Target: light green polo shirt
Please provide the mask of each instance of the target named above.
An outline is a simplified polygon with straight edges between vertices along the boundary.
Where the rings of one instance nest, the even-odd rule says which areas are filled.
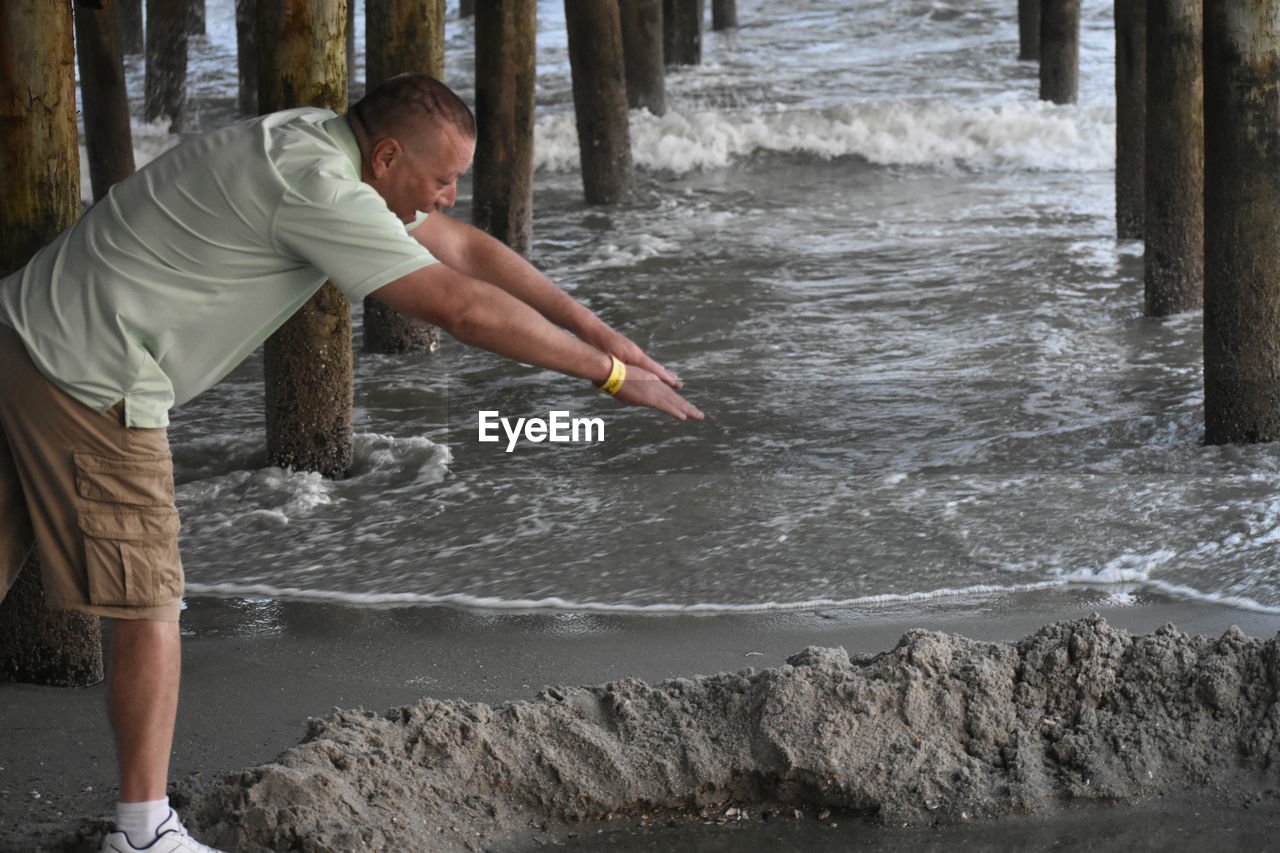
[[[424,218],[406,227],[371,187],[361,181],[358,145],[346,118],[323,109],[305,108],[266,115],[185,141],[125,180],[18,271],[0,281],[0,320],[17,330],[41,371],[73,397],[102,412],[124,399],[128,426],[165,427],[170,407],[186,402],[221,379],[291,316],[329,278],[354,302],[397,278],[436,261],[408,232]]]

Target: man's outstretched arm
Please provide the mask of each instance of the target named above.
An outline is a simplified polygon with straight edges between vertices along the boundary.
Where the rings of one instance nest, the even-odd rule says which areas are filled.
[[[682,384],[676,375],[651,358],[630,339],[618,332],[548,279],[517,253],[485,232],[440,213],[433,213],[412,235],[447,266],[470,277],[492,284],[532,307],[551,322],[570,331],[600,351],[616,356],[628,364],[640,367],[655,375],[674,388],[681,388]]]
[[[611,355],[564,331],[524,301],[488,283],[467,276],[441,263],[435,263],[402,277],[376,290],[373,295],[393,308],[442,328],[461,341],[519,361],[590,380],[598,386],[612,374]],[[656,408],[680,420],[703,417],[701,412],[645,367],[631,363],[624,383],[615,396],[623,402]]]

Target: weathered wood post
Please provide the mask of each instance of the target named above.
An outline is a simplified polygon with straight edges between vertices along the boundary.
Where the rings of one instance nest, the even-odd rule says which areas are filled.
[[[1205,224],[1204,362],[1206,443],[1214,444],[1280,440],[1280,146],[1280,79],[1273,70],[1280,66],[1280,7],[1245,0],[1216,0],[1207,4],[1204,18]]]
[[[1115,0],[1114,13],[1116,37],[1116,212],[1117,236],[1122,239],[1142,239],[1144,211],[1146,92],[1147,59],[1146,54],[1146,0]]]
[[[348,92],[351,92],[353,85],[357,82],[355,77],[357,61],[356,26],[356,11],[360,0],[348,0],[347,7],[346,36],[346,58],[348,77]]]
[[[526,256],[532,245],[533,165],[536,59],[536,0],[511,0],[501,3],[481,3],[475,15],[475,105],[478,134],[473,176],[472,223]]]
[[[257,33],[258,0],[235,0],[238,76],[238,106],[241,115],[250,116],[258,114],[258,60]]]
[[[702,35],[705,16],[705,0],[664,0],[663,15],[664,37],[664,60],[667,65],[696,65],[702,62]]]
[[[719,31],[738,27],[737,17],[736,0],[712,0],[712,30]]]
[[[116,10],[109,4],[104,8],[96,8],[77,0],[75,7],[76,52],[79,65],[86,147],[94,201],[100,200],[112,185],[131,174],[135,168],[130,117]]]
[[[143,53],[145,46],[143,4],[142,0],[117,0],[117,2],[107,4],[115,6],[118,13],[118,18],[122,50],[125,55],[135,55]]]
[[[1040,99],[1060,104],[1076,103],[1078,91],[1080,19],[1080,0],[1041,0],[1040,17]]]
[[[1147,31],[1152,49],[1147,52],[1147,87],[1144,228],[1145,308],[1148,316],[1160,316],[1197,309],[1202,305],[1204,273],[1204,108],[1202,62],[1202,0],[1160,0],[1147,4]]]
[[[366,0],[366,77],[369,88],[384,80],[402,72],[421,72],[442,80],[444,73],[445,0]],[[439,332],[432,326],[396,311],[370,295],[363,301],[363,350],[375,353],[394,353],[434,350],[439,344]]]
[[[71,5],[57,0],[8,0],[0,5],[0,58],[0,129],[0,243],[0,277],[23,266],[34,253],[79,218],[80,190]]]
[[[444,75],[445,0],[366,0],[366,80],[369,87],[398,74],[408,72],[426,73],[440,80]]]
[[[660,116],[665,113],[665,78],[663,36],[663,0],[619,0],[628,104],[631,109],[647,108],[652,114]]]
[[[565,5],[576,117],[585,196],[589,204],[610,204],[630,197],[633,175],[618,0],[565,0]]]
[[[144,119],[149,122],[164,118],[169,119],[171,132],[178,132],[182,129],[186,92],[187,56],[188,37],[187,28],[188,0],[149,0],[146,4],[146,53]]]
[[[71,6],[62,0],[8,0],[0,5],[0,116],[0,238],[0,277],[23,266],[32,254],[75,220],[80,210],[79,176]],[[18,580],[0,605],[0,678],[66,686],[83,686],[103,680],[103,668],[99,619],[75,612],[46,609],[37,559],[28,559]]]
[[[332,283],[326,283],[297,313],[266,341],[264,352],[268,460],[273,465],[317,472],[329,477],[343,477],[351,464],[352,370],[352,329],[350,303]],[[263,113],[310,104],[343,112],[347,107],[346,27],[346,0],[276,0],[260,3],[258,20],[259,54],[259,103]]]
[[[189,35],[198,36],[207,35],[207,17],[205,0],[189,0],[187,24]]]
[[[1041,0],[1018,0],[1019,46],[1019,60],[1032,61],[1040,59],[1040,6]]]

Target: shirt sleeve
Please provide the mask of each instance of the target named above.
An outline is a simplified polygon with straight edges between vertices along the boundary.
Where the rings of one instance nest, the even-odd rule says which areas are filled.
[[[360,300],[387,283],[435,262],[436,258],[410,234],[373,188],[360,181],[328,178],[316,175],[295,186],[285,196],[273,222],[274,239],[281,249],[316,267],[353,301]]]

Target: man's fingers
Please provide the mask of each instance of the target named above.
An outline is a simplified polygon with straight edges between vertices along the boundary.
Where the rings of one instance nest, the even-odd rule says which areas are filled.
[[[623,402],[650,407],[662,411],[679,420],[693,419],[701,420],[705,417],[700,410],[669,387],[653,373],[644,377],[645,368],[638,368],[633,376],[629,376],[619,391],[618,396]]]
[[[681,410],[687,417],[699,420],[705,419],[702,411],[679,395],[676,395],[677,399],[681,405]]]
[[[595,344],[599,348],[614,355],[629,364],[640,366],[656,376],[669,386],[676,389],[683,388],[683,383],[678,376],[648,355],[639,345],[614,330],[610,329],[612,340],[604,341]]]
[[[678,376],[644,353],[640,352],[638,361],[639,365],[650,371],[666,384],[671,387],[678,390],[683,388],[683,383]]]

